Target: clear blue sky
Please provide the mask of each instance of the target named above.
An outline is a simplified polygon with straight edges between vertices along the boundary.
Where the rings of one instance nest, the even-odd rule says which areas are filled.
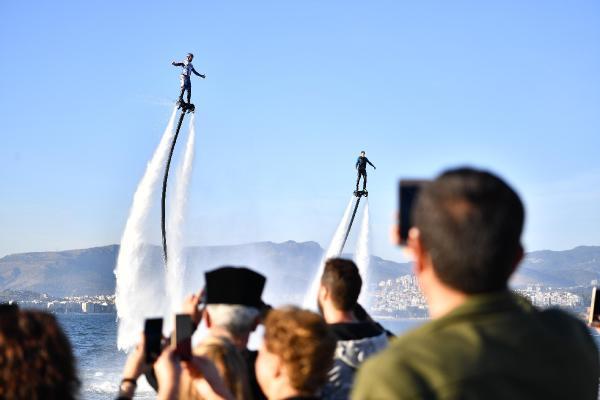
[[[378,168],[369,175],[374,254],[398,260],[402,253],[388,242],[388,231],[396,205],[396,181],[401,177],[430,177],[449,166],[468,164],[493,169],[513,184],[525,200],[528,214],[525,238],[526,249],[565,249],[582,244],[600,245],[600,3],[596,1],[501,1],[358,2],[350,1],[155,2],[141,1],[4,1],[0,3],[0,116],[0,224],[0,256],[16,252],[78,248],[119,242],[134,190],[162,133],[179,89],[178,70],[169,63],[193,51],[195,69],[208,75],[205,81],[193,77],[193,99],[197,106],[197,157],[191,192],[188,242],[195,244],[225,244],[263,240],[315,240],[326,246],[350,197],[355,178],[354,161],[363,148]]]

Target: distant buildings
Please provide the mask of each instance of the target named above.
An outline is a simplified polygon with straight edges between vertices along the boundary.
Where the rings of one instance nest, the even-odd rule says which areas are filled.
[[[370,305],[370,310],[376,317],[392,317],[397,318],[426,317],[428,309],[425,299],[421,293],[415,275],[408,274],[393,279],[383,280],[377,283],[377,287],[368,293]],[[558,307],[577,313],[584,311],[589,299],[571,292],[586,291],[585,287],[571,288],[555,288],[538,285],[531,285],[524,288],[515,289],[515,292],[527,298],[536,306],[541,308]]]
[[[24,308],[45,310],[54,313],[116,313],[115,295],[84,296],[69,297],[57,299],[50,299],[48,295],[42,295],[36,299],[27,298],[22,300],[18,295],[14,298],[9,300],[18,304]]]

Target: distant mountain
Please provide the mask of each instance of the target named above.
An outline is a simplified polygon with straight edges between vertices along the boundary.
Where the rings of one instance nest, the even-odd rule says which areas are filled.
[[[56,296],[113,294],[115,289],[114,271],[119,249],[118,244],[86,249],[52,252],[27,253],[10,255],[0,259],[0,291],[13,290],[24,290]],[[264,273],[268,278],[266,297],[296,301],[304,292],[313,278],[324,251],[316,242],[301,242],[288,241],[283,243],[263,242],[239,245],[191,247],[187,249],[187,290],[197,290],[202,283],[204,271],[223,265],[245,265]],[[583,246],[565,251],[539,251],[528,253],[512,283],[515,287],[535,283],[560,287],[587,285],[594,279],[600,280],[600,246]],[[407,263],[398,263],[372,256],[369,281],[374,282],[394,278],[411,272],[411,265]],[[152,252],[151,262],[160,263],[161,248],[155,247]]]
[[[86,249],[51,252],[26,253],[10,255],[0,259],[0,290],[28,290],[55,296],[113,294],[115,289],[115,280],[114,271],[119,249],[119,245],[112,245]],[[190,290],[197,290],[203,280],[202,272],[224,265],[246,265],[263,273],[268,277],[267,292],[272,288],[285,288],[284,295],[292,296],[304,291],[313,277],[325,251],[315,242],[302,242],[287,241],[282,243],[264,242],[226,246],[213,246],[191,247],[187,249],[187,280]],[[398,276],[410,272],[410,264],[400,264],[373,256],[371,262],[374,281]],[[161,249],[155,246],[151,251],[150,262],[161,263]],[[278,296],[283,292],[278,290]]]
[[[573,249],[564,251],[552,251],[548,250],[536,251],[527,254],[512,282],[516,286],[538,283],[542,283],[549,286],[566,287],[584,285],[590,285],[592,280],[598,280],[600,283],[600,246],[580,246]]]

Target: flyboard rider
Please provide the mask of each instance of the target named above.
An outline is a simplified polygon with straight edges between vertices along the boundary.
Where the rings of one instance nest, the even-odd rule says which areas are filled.
[[[376,168],[368,159],[365,155],[365,151],[361,151],[360,155],[356,162],[355,168],[357,169],[357,173],[356,192],[360,191],[359,190],[359,184],[361,176],[363,177],[363,191],[366,192],[367,178],[367,173],[366,168],[367,164],[371,165],[375,170]]]
[[[187,103],[190,104],[191,96],[191,80],[190,78],[192,73],[204,79],[206,76],[197,72],[194,68],[192,64],[193,57],[194,57],[192,53],[188,53],[186,58],[183,62],[179,62],[173,61],[172,64],[174,66],[182,67],[182,71],[180,77],[181,86],[181,90],[178,103],[180,104],[183,103],[183,97],[185,92],[187,91]]]

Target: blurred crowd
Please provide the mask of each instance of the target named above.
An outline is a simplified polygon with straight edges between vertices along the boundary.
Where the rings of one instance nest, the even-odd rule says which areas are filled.
[[[557,309],[539,309],[507,287],[525,252],[520,241],[526,214],[520,197],[504,180],[489,172],[465,167],[447,171],[422,186],[411,213],[409,235],[394,237],[412,255],[414,272],[429,308],[430,321],[398,338],[386,330],[357,302],[364,284],[353,261],[335,257],[325,261],[317,297],[318,313],[291,306],[272,308],[261,300],[268,278],[247,267],[225,266],[205,273],[204,285],[186,299],[169,338],[155,335],[147,324],[123,368],[121,382],[115,382],[115,399],[133,399],[139,379],[146,379],[156,391],[158,399],[356,399],[598,399],[599,360],[597,348],[586,324]],[[80,384],[70,343],[52,314],[20,309],[14,305],[1,305],[0,310],[0,399],[78,399]],[[257,351],[248,349],[249,338],[259,325],[263,325],[263,340]],[[207,330],[198,344],[192,348],[190,335],[202,325]]]

